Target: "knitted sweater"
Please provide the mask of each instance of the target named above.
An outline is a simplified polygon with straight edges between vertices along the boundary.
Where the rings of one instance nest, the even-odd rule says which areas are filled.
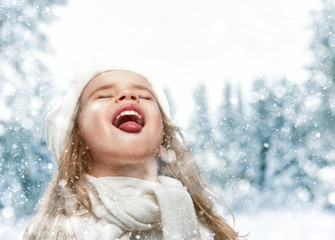
[[[97,178],[87,175],[88,184],[87,188],[92,204],[92,212],[84,217],[79,216],[75,216],[68,219],[67,225],[71,227],[78,239],[118,239],[122,240],[135,239],[157,239],[172,240],[176,239],[180,240],[185,239],[189,240],[193,239],[210,240],[214,240],[214,234],[198,221],[194,208],[192,200],[186,188],[176,179],[164,176],[159,176],[159,183],[147,181],[135,178],[121,177],[105,177]]]

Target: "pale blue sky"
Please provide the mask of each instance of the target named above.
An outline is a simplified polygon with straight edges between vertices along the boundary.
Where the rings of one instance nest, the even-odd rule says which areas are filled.
[[[122,1],[110,0],[91,1],[85,0],[74,0],[66,7],[57,8],[55,12],[59,19],[51,26],[45,26],[55,52],[47,61],[57,80],[57,84],[64,86],[64,80],[85,60],[95,58],[106,59],[114,65],[139,69],[153,77],[161,79],[162,83],[171,89],[173,97],[179,106],[177,123],[186,127],[186,119],[192,108],[191,93],[198,82],[206,80],[208,84],[209,94],[214,97],[211,105],[213,112],[222,96],[222,88],[224,81],[228,79],[233,82],[239,82],[243,86],[248,86],[256,76],[267,76],[271,78],[278,78],[284,74],[291,80],[301,81],[307,78],[307,74],[302,67],[310,61],[311,55],[307,50],[311,34],[309,27],[311,23],[310,11],[320,8],[320,0],[274,0],[270,1],[262,0],[212,0],[208,1],[192,0],[171,0],[167,1],[149,0],[126,0]]]

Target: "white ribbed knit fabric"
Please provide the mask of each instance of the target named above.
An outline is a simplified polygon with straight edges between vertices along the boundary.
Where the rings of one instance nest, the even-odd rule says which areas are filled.
[[[150,77],[132,69],[113,67],[101,64],[94,65],[86,66],[73,77],[71,86],[61,102],[50,112],[48,114],[46,118],[46,138],[48,147],[55,161],[58,162],[62,151],[63,151],[66,138],[77,104],[82,92],[91,79],[100,73],[107,71],[121,69],[135,72],[145,77],[151,85],[156,95],[158,100],[167,116],[170,118],[170,112],[168,102],[165,94],[159,83],[159,79],[150,79]]]
[[[95,178],[87,175],[88,182],[87,187],[92,204],[92,213],[84,217],[73,217],[69,220],[76,236],[79,239],[118,239],[122,240],[137,239],[191,240],[193,239],[210,240],[214,240],[214,235],[198,221],[191,198],[185,187],[177,180],[173,178],[161,176],[159,178],[160,183],[151,182],[135,178],[121,177],[107,177]]]

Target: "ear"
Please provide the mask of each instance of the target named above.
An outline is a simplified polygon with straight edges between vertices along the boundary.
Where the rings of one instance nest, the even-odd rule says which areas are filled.
[[[166,150],[163,146],[164,145],[160,145],[158,152],[158,157],[159,157],[163,160],[165,156]]]
[[[166,162],[170,162],[170,163],[176,160],[176,155],[174,150],[170,149],[166,150],[163,146],[160,146],[158,153],[158,157],[163,161]]]

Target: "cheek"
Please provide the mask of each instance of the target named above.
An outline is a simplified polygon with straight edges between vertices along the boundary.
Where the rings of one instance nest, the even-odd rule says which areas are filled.
[[[95,104],[90,105],[90,106],[83,110],[79,118],[79,125],[80,133],[84,139],[86,141],[95,136],[102,132],[102,129],[103,125],[101,124],[105,118],[105,110],[102,106]]]
[[[163,140],[163,133],[164,131],[163,126],[163,122],[160,111],[158,110],[160,109],[156,109],[156,111],[154,111],[155,115],[154,114],[155,118],[154,117],[155,121],[155,125],[156,127],[155,131],[157,135],[157,139],[161,144]]]

